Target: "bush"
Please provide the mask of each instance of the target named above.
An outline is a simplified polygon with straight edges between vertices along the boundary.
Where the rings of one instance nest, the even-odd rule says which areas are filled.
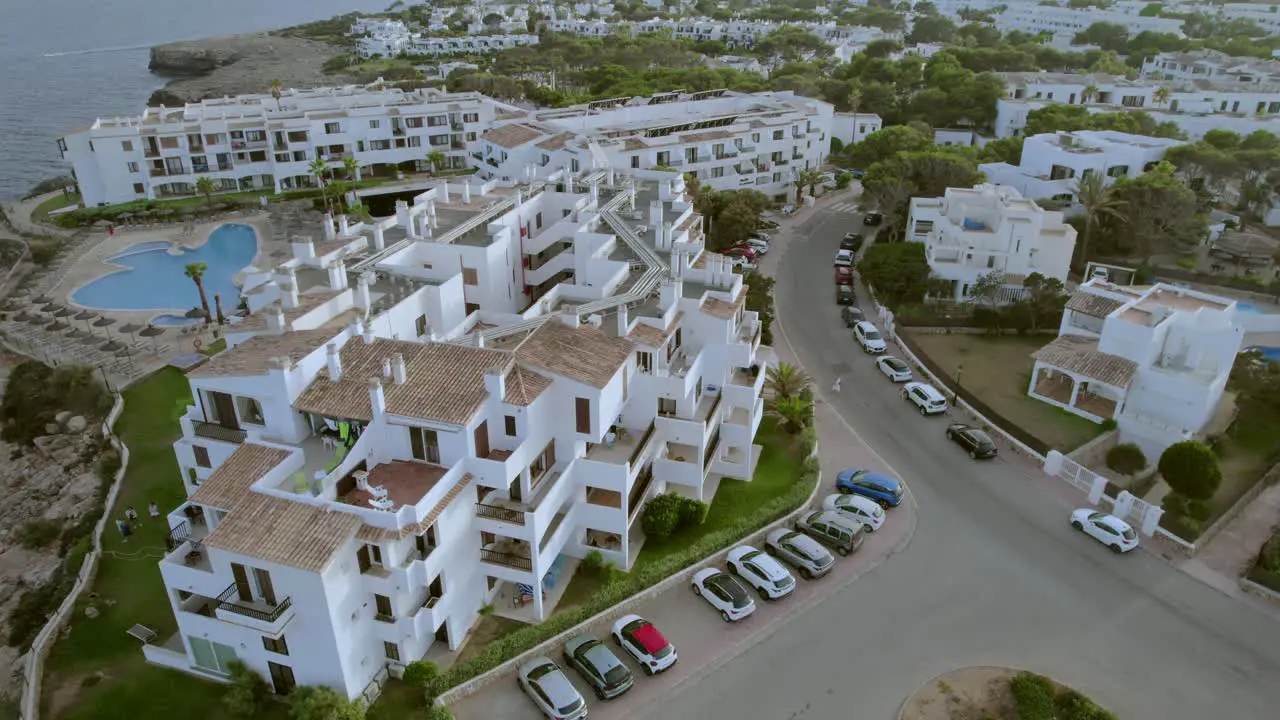
[[[223,696],[223,703],[231,714],[238,717],[247,718],[255,717],[262,709],[265,703],[269,701],[271,690],[264,679],[238,659],[230,662],[228,667],[230,682]]]
[[[28,443],[44,433],[44,426],[53,421],[57,412],[65,410],[91,418],[101,417],[111,408],[111,397],[99,381],[92,367],[69,365],[52,368],[35,361],[28,361],[18,365],[9,376],[0,408],[0,437],[13,443]]]
[[[1057,695],[1055,702],[1057,720],[1116,720],[1116,715],[1098,706],[1094,701],[1075,690],[1067,689]]]
[[[1106,455],[1106,466],[1116,472],[1127,475],[1133,475],[1143,470],[1147,465],[1147,460],[1144,453],[1135,443],[1122,443],[1111,448]]]
[[[7,638],[7,644],[22,651],[27,650],[49,618],[59,606],[72,586],[74,576],[59,567],[44,584],[23,591],[16,605],[10,612],[8,619],[9,632]]]
[[[1221,483],[1222,476],[1217,459],[1210,448],[1202,442],[1187,440],[1170,445],[1161,455],[1158,466],[1160,474],[1172,490],[1191,499],[1207,500],[1212,498]]]
[[[643,510],[642,519],[642,527],[646,536],[660,541],[670,538],[680,524],[682,503],[680,496],[670,493],[664,493],[653,498]]]
[[[304,686],[296,689],[290,697],[289,704],[289,717],[293,720],[363,720],[366,714],[364,706],[358,701],[350,701],[328,686]]]
[[[29,549],[39,549],[47,546],[60,536],[62,529],[60,521],[47,518],[38,518],[27,521],[17,528],[14,534],[15,540],[23,547]]]
[[[1010,687],[1015,703],[1018,720],[1054,720],[1054,686],[1047,678],[1030,672],[1020,672],[1011,681]]]
[[[680,497],[681,501],[678,514],[679,518],[677,529],[681,530],[701,524],[705,518],[710,507],[704,502],[690,498]]]
[[[440,676],[439,668],[432,662],[419,660],[410,663],[406,666],[403,677],[404,682],[414,687],[422,689],[429,700],[433,700],[437,693],[437,682]]]
[[[605,566],[605,562],[601,553],[597,550],[590,550],[584,557],[579,565],[579,570],[591,574],[596,574],[602,571]]]
[[[454,720],[454,715],[448,706],[432,704],[427,709],[424,714],[424,720]]]

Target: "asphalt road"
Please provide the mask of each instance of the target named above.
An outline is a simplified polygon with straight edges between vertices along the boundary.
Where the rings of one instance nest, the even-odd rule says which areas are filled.
[[[832,259],[844,232],[860,229],[857,215],[819,210],[766,260],[780,263],[775,295],[786,338],[775,336],[775,346],[787,341],[817,382],[830,406],[908,482],[919,502],[917,531],[906,550],[801,615],[736,659],[676,689],[652,710],[650,717],[719,719],[894,718],[901,702],[921,684],[946,671],[975,663],[1033,668],[1079,688],[1127,720],[1265,720],[1280,712],[1280,622],[1195,580],[1156,555],[1140,550],[1120,557],[1069,528],[1061,481],[1045,478],[1033,464],[1008,452],[993,462],[973,462],[943,437],[944,417],[923,418],[898,397],[898,389],[877,372],[840,323],[834,301]],[[829,392],[836,376],[844,377],[840,394]]]

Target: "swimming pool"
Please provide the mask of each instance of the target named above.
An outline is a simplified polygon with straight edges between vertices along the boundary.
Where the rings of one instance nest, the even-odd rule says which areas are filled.
[[[1265,360],[1280,362],[1280,347],[1251,346],[1244,349],[1246,352],[1251,351],[1257,351]]]
[[[238,306],[240,293],[233,281],[235,274],[252,263],[258,248],[256,232],[251,226],[240,224],[225,224],[213,230],[206,243],[195,249],[186,249],[166,241],[150,241],[128,247],[105,261],[126,268],[91,281],[71,293],[70,300],[79,306],[107,310],[186,310],[200,305],[199,294],[192,280],[184,276],[187,264],[202,262],[208,266],[202,279],[211,311],[215,295],[221,295],[223,307],[229,312]]]

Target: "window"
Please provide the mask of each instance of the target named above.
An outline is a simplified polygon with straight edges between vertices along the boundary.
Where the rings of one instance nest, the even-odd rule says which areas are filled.
[[[468,302],[465,306],[464,312],[468,315],[479,311],[480,307],[478,303]]]
[[[396,662],[400,662],[400,657],[399,648],[396,643],[384,641],[383,643],[384,647],[384,654],[387,659]]]
[[[245,397],[236,397],[237,409],[240,420],[243,423],[258,425],[264,425],[265,423],[261,407],[256,399]]]
[[[419,117],[410,117],[405,119],[405,126],[408,128],[422,128],[424,123],[423,122],[423,118]]]
[[[272,681],[273,688],[276,694],[283,695],[289,694],[296,686],[296,682],[293,671],[290,667],[269,661],[268,664],[269,673]]]
[[[427,334],[427,319],[425,314],[419,316],[415,321],[415,329],[417,337],[421,337]]]
[[[337,134],[341,132],[341,124],[338,122],[329,122],[324,124],[324,132],[327,134]]]
[[[630,157],[630,168],[640,168],[640,157],[637,155]]]
[[[178,139],[175,137],[162,137],[160,140],[160,147],[166,149],[178,149]]]
[[[644,372],[652,372],[653,366],[653,354],[649,352],[637,352],[637,364],[639,369]]]
[[[133,146],[132,141],[125,140],[121,142],[122,146],[122,150],[125,152],[133,152]]]
[[[711,168],[710,176],[713,178],[719,178],[724,176],[725,168],[722,166]]]
[[[780,140],[784,139],[784,132],[781,130],[777,130],[773,132],[772,137],[773,140]]]
[[[135,194],[141,194],[145,193],[145,186],[141,183],[133,183],[133,189]]]
[[[425,428],[409,427],[412,458],[434,464],[440,464],[439,443],[436,431]]]
[[[229,674],[229,663],[237,659],[235,651],[231,646],[225,645],[194,636],[186,636],[192,650],[193,659],[196,666],[223,675]]]
[[[262,640],[264,649],[270,652],[286,656],[289,654],[285,637],[271,638],[263,635]]]
[[[478,283],[478,275],[476,269],[472,268],[463,267],[463,276],[464,284],[470,286],[476,286]]]
[[[450,141],[449,135],[441,134],[436,135],[430,135],[428,141],[430,146],[437,147],[448,145]]]
[[[137,173],[140,171],[138,162],[127,162],[127,169],[129,173]]]
[[[517,435],[517,425],[515,416],[509,415],[504,415],[504,429],[507,436],[514,437]]]
[[[575,398],[576,430],[579,433],[590,433],[591,429],[591,406],[590,399],[586,398]]]
[[[667,398],[659,398],[658,403],[658,414],[664,416],[674,416],[677,411],[677,403],[675,399]]]
[[[369,127],[372,129],[376,129],[380,127],[381,120],[377,119],[369,120]]]
[[[390,598],[383,595],[375,594],[375,619],[385,622],[390,622],[394,620]]]
[[[479,113],[463,113],[463,122],[470,123],[479,122]]]
[[[207,447],[198,445],[194,445],[192,449],[197,467],[208,468],[212,467]]]

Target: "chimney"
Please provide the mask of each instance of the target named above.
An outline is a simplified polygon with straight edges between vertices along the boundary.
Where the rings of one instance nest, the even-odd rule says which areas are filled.
[[[477,331],[473,333],[475,347],[484,348],[487,344],[486,340],[482,332]]]
[[[334,218],[331,212],[326,212],[323,219],[323,225],[325,237],[326,240],[331,241],[336,238],[336,231],[334,223]]]
[[[373,344],[375,338],[370,320],[365,319],[362,326],[361,333],[363,341],[367,344]]]
[[[462,200],[464,204],[469,204],[471,199],[471,187],[469,182],[464,182],[462,185]]]
[[[670,250],[673,245],[673,229],[671,221],[663,221],[661,228],[662,235],[661,242],[661,246],[663,249]]]
[[[629,334],[629,313],[626,303],[618,305],[616,314],[617,328],[617,337],[624,338]]]
[[[282,294],[281,297],[284,308],[289,309],[297,308],[299,304],[299,292],[296,271],[294,268],[289,268],[287,272],[287,278],[281,285]]]
[[[402,200],[398,200],[395,205],[397,224],[411,234],[413,229],[412,221],[412,217],[409,210],[409,206],[407,202]]]
[[[396,385],[404,385],[407,379],[407,371],[404,356],[400,353],[396,353],[391,357],[392,375]]]
[[[339,291],[345,289],[348,285],[344,262],[339,260],[330,264],[327,268],[329,285],[332,290]]]
[[[338,382],[342,377],[342,365],[338,347],[336,343],[329,343],[327,346],[327,366],[329,377],[332,382]]]
[[[381,418],[385,416],[386,408],[385,397],[381,380],[372,377],[369,382],[369,391],[373,421],[378,422]]]
[[[380,224],[373,224],[373,241],[375,250],[380,251],[384,249],[385,245],[384,231]]]
[[[592,204],[598,203],[599,199],[599,187],[597,181],[593,181],[590,185],[590,196]]]
[[[448,180],[444,181],[438,186],[440,190],[440,198],[441,202],[448,203],[450,199],[449,186]]]
[[[505,397],[505,373],[497,370],[486,370],[484,379],[485,387],[491,397],[496,398],[500,401]]]
[[[267,328],[270,333],[275,334],[283,334],[285,331],[285,323],[284,314],[282,308],[276,305],[272,305],[266,309]]]
[[[383,379],[390,380],[392,377],[392,362],[390,357],[384,358],[383,364],[382,375]]]
[[[350,230],[349,217],[345,214],[338,215],[338,237],[348,237]]]
[[[656,228],[661,226],[663,218],[663,213],[662,202],[658,200],[654,200],[650,202],[649,225]]]
[[[579,316],[574,308],[568,308],[560,313],[560,318],[561,322],[568,326],[576,329],[582,324]]]
[[[369,312],[371,307],[371,299],[370,286],[373,280],[373,274],[370,270],[358,276],[354,301],[357,307],[364,312]]]

